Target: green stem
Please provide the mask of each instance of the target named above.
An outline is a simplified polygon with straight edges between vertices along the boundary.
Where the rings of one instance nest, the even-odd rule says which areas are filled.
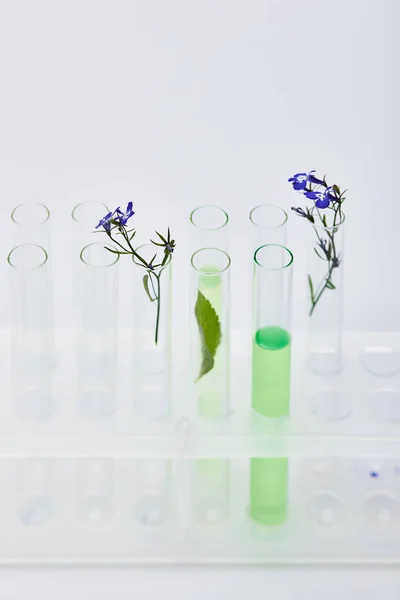
[[[161,295],[161,291],[160,280],[161,272],[159,275],[155,275],[157,280],[157,313],[156,320],[155,339],[155,343],[157,346],[158,340],[159,325],[160,317]]]
[[[314,298],[312,301],[312,306],[309,314],[311,317],[317,304],[323,293],[327,287],[327,284],[331,277],[333,270],[333,264],[331,264],[329,268],[329,270],[324,280],[324,284],[322,288]],[[321,282],[320,286],[323,283]]]
[[[312,305],[309,314],[311,317],[318,303],[318,302],[327,288],[328,283],[331,279],[332,273],[334,268],[334,264],[337,258],[337,255],[335,243],[335,237],[334,230],[332,233],[326,229],[326,234],[330,241],[332,246],[331,251],[333,253],[331,258],[328,262],[329,266],[328,272],[320,283],[317,288],[316,293],[312,299]],[[338,210],[335,210],[335,213],[333,223],[333,227],[337,226],[336,225],[336,221]],[[323,225],[323,221],[318,210],[319,217]],[[317,230],[315,229],[318,238],[321,242]]]

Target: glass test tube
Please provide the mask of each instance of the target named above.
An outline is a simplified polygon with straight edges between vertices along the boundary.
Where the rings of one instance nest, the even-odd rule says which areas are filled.
[[[265,204],[254,207],[251,211],[249,217],[252,228],[251,232],[252,248],[253,253],[261,246],[267,244],[278,244],[282,246],[286,246],[287,238],[287,226],[288,216],[286,212],[278,206],[270,204]]]
[[[109,416],[115,409],[115,395],[116,373],[118,289],[117,266],[120,255],[107,251],[102,243],[94,243],[84,247],[81,253],[79,276],[79,323],[77,355],[78,359],[78,413],[87,418],[95,419]]]
[[[191,290],[191,304],[192,308],[191,331],[192,379],[194,383],[197,403],[197,411],[200,416],[211,419],[227,417],[231,412],[230,391],[230,258],[227,253],[220,249],[214,248],[204,248],[195,252],[191,259],[192,273]]]
[[[105,217],[110,212],[107,206],[101,202],[93,201],[86,201],[80,203],[75,206],[72,212],[73,233],[74,245],[75,249],[74,254],[78,260],[81,251],[85,246],[90,244],[93,240],[93,233],[100,219]]]
[[[13,249],[8,256],[11,296],[12,325],[11,336],[12,371],[15,406],[15,411],[21,417],[37,419],[49,416],[54,411],[54,402],[52,396],[52,374],[51,370],[53,362],[52,343],[51,301],[48,265],[48,255],[42,247],[34,244],[23,244]]]
[[[43,204],[35,202],[28,202],[17,205],[13,210],[11,214],[11,219],[13,226],[13,237],[15,245],[30,243],[35,243],[45,248],[48,253],[50,250],[50,232],[49,228],[50,222],[50,210]]]
[[[291,341],[292,279],[292,271],[293,255],[287,248],[277,245],[263,245],[254,254],[255,272],[255,286],[254,290],[255,298],[255,331],[253,337],[252,370],[252,405],[254,410],[265,417],[281,417],[289,414],[290,388]]]
[[[204,205],[193,210],[190,216],[190,221],[193,226],[190,233],[191,245],[192,251],[207,247],[213,247],[228,251],[229,238],[228,237],[228,226],[229,218],[227,213],[221,207],[210,205]]]
[[[171,413],[171,286],[172,271],[170,259],[163,268],[156,268],[151,272],[141,267],[139,261],[134,257],[132,267],[135,280],[134,297],[132,304],[135,308],[135,325],[133,351],[134,399],[135,412],[146,419],[160,419],[168,417]],[[139,255],[149,263],[156,251],[153,244],[146,244],[137,248]]]

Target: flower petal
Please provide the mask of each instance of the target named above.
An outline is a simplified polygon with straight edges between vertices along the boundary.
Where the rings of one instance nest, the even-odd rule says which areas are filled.
[[[323,185],[324,182],[311,174],[312,173],[311,171],[308,175],[308,181],[315,184],[319,185]]]
[[[323,193],[319,192],[311,191],[305,191],[304,194],[307,198],[315,201],[323,198]]]
[[[328,197],[323,196],[321,199],[316,200],[315,204],[317,208],[325,209],[326,208],[329,206],[330,202]]]

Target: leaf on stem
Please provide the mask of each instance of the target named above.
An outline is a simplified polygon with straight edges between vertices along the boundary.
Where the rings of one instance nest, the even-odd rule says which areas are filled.
[[[314,289],[311,277],[308,273],[308,280],[310,292],[310,295],[312,304],[314,304]]]
[[[120,255],[121,254],[130,254],[130,252],[115,250],[117,249],[112,249],[108,247],[105,246],[104,248],[110,252],[113,253]]]
[[[326,256],[324,256],[320,255],[317,249],[317,248],[314,247],[314,251],[318,257],[322,260],[327,261],[327,260]]]
[[[153,302],[157,300],[157,298],[152,296],[149,287],[149,275],[147,274],[145,274],[143,278],[143,285],[146,293],[151,302]]]
[[[336,286],[328,279],[326,282],[326,286],[327,288],[332,290],[336,289]]]
[[[202,357],[200,371],[198,376],[196,382],[202,377],[212,370],[214,366],[216,352],[221,342],[221,325],[217,314],[210,302],[199,289],[194,311],[199,331],[201,343],[201,349]]]
[[[165,244],[167,244],[168,243],[166,239],[159,233],[156,230],[156,233],[164,243]]]

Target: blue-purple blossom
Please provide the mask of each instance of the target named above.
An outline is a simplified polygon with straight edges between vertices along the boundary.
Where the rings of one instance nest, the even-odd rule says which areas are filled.
[[[121,225],[125,226],[127,222],[135,213],[133,209],[133,203],[134,202],[130,201],[127,206],[125,213],[121,211],[120,207],[119,207],[114,211],[115,219],[118,223],[120,225]]]
[[[335,202],[337,200],[335,196],[331,194],[332,186],[331,186],[322,191],[305,191],[304,194],[307,198],[313,200],[317,208],[324,209],[328,207],[331,202]]]
[[[322,185],[325,183],[321,180],[320,180],[314,176],[315,170],[313,170],[308,173],[298,173],[296,174],[288,180],[293,186],[296,191],[300,191],[306,188],[308,182],[320,185]]]
[[[312,183],[319,185],[326,185],[323,180],[321,180],[314,176],[313,173],[315,173],[315,170],[313,170],[308,173],[308,180],[311,184]]]
[[[111,224],[113,213],[111,212],[109,212],[104,218],[100,220],[98,224],[95,228],[98,229],[99,227],[103,227],[105,230],[105,231],[109,232],[111,228]]]

